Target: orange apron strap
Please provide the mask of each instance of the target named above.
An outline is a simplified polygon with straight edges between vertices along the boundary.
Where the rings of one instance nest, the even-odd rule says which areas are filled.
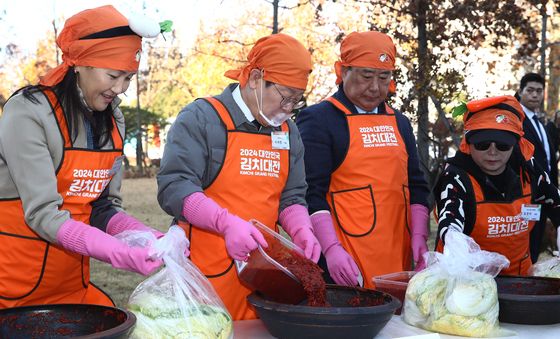
[[[385,107],[387,114],[392,115],[396,114],[395,113],[395,111],[386,103],[385,102]]]
[[[113,143],[115,150],[123,151],[123,139],[120,133],[114,117],[112,117],[112,122],[113,126],[112,137]]]
[[[337,99],[331,96],[326,99],[326,101],[328,101],[331,103],[340,110],[347,115],[352,115],[352,112]]]
[[[206,100],[216,111],[225,125],[227,130],[235,130],[235,125],[228,110],[225,107],[219,100],[213,97],[207,97],[202,100]]]
[[[72,146],[70,135],[70,133],[62,107],[54,91],[50,90],[42,91],[48,100],[55,115],[55,117],[58,123],[61,134],[64,140],[64,148],[71,148]]]

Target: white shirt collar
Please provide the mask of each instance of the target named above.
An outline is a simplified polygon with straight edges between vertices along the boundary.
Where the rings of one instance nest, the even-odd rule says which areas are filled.
[[[249,108],[242,98],[240,90],[240,86],[239,85],[233,90],[232,95],[235,102],[241,110],[249,122],[251,122],[256,119],[255,118],[251,112]]]
[[[525,114],[528,119],[533,119],[533,117],[536,113],[528,108],[522,104],[521,104],[523,111],[524,109]]]
[[[355,105],[355,107],[357,111],[359,114],[368,113],[372,113],[377,114],[378,112],[378,107],[375,107],[375,109],[369,112],[368,112],[361,108]]]

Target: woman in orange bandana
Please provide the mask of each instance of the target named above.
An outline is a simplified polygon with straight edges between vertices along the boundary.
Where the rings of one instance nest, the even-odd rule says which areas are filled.
[[[225,72],[226,77],[239,81],[228,86],[220,95],[194,101],[183,109],[170,129],[158,179],[158,199],[162,208],[176,219],[187,231],[191,246],[191,259],[209,279],[235,320],[252,319],[257,317],[245,298],[251,293],[239,280],[234,262],[246,260],[250,252],[261,246],[267,246],[262,234],[248,220],[253,218],[276,230],[277,220],[296,244],[303,249],[307,258],[317,261],[320,253],[319,245],[313,234],[305,200],[306,187],[303,160],[303,146],[297,129],[291,120],[292,110],[303,106],[303,95],[312,68],[310,54],[300,42],[286,34],[275,34],[258,40],[249,53],[246,64],[241,69]]]
[[[429,190],[419,165],[415,139],[409,120],[401,113],[391,108],[385,101],[391,88],[392,71],[395,67],[396,48],[389,36],[380,32],[352,32],[342,42],[340,48],[340,61],[336,62],[335,69],[339,90],[326,100],[303,110],[298,116],[297,122],[305,147],[306,178],[309,186],[307,197],[315,233],[321,245],[325,260],[318,262],[330,273],[326,278],[343,285],[358,285],[363,280],[364,287],[373,288],[373,277],[380,275],[411,269],[413,260],[417,269],[422,268],[422,254],[427,251],[428,221],[428,200]]]
[[[558,226],[560,222],[560,198],[558,190],[552,183],[547,173],[536,165],[533,158],[533,145],[525,139],[522,125],[525,115],[518,101],[513,96],[501,96],[468,102],[462,109],[465,134],[457,154],[450,159],[435,188],[434,194],[437,203],[438,231],[438,250],[442,250],[446,234],[455,231],[462,232],[472,237],[484,250],[497,252],[507,257],[510,261],[509,267],[503,270],[501,274],[518,275],[527,275],[531,264],[529,253],[529,236],[533,226],[545,209],[550,209],[553,222]]]
[[[89,281],[89,256],[108,263],[114,267],[147,275],[156,270],[163,263],[150,257],[148,248],[129,247],[113,236],[127,230],[141,230],[161,234],[123,212],[119,194],[123,153],[124,122],[117,96],[125,91],[138,68],[142,39],[136,32],[140,32],[145,36],[156,36],[161,30],[159,24],[136,20],[128,20],[111,5],[82,11],[68,19],[56,42],[62,51],[63,63],[42,77],[39,85],[27,87],[15,93],[5,105],[0,121],[0,251],[0,308],[49,303],[83,303],[113,305],[111,299]]]

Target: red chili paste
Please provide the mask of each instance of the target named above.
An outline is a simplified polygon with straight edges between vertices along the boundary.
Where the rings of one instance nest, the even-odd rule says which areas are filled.
[[[330,306],[326,299],[326,284],[322,277],[323,270],[316,264],[310,260],[301,256],[296,252],[285,247],[279,245],[275,242],[269,242],[269,247],[265,249],[267,254],[281,265],[285,267],[295,276],[300,280],[307,296],[307,306],[326,307]]]

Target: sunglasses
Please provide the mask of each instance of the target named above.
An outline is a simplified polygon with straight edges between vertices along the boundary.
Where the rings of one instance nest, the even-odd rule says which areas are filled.
[[[488,150],[491,144],[494,143],[497,150],[504,152],[504,151],[508,151],[512,149],[513,145],[509,145],[501,143],[490,141],[486,141],[484,142],[474,143],[474,148],[479,151],[484,151]]]

